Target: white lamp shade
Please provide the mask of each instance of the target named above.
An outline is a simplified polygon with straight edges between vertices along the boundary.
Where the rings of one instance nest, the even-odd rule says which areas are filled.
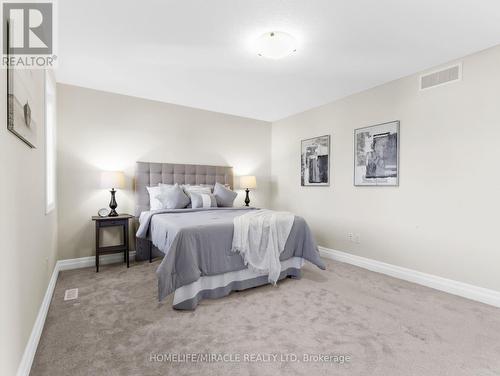
[[[240,186],[241,188],[250,189],[255,189],[257,186],[256,181],[256,177],[254,176],[241,176],[240,179]]]
[[[119,171],[105,171],[101,173],[101,188],[105,189],[109,189],[114,188],[123,189],[125,186],[125,177],[123,172]]]

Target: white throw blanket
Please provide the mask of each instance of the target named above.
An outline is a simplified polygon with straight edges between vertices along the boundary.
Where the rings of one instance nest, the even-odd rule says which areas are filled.
[[[243,258],[246,265],[256,270],[264,273],[268,273],[269,282],[275,284],[279,278],[281,271],[280,255],[283,251],[294,221],[294,215],[287,212],[280,212],[263,209],[262,210],[252,211],[248,213],[234,218],[234,230],[232,248],[232,252],[239,252]]]

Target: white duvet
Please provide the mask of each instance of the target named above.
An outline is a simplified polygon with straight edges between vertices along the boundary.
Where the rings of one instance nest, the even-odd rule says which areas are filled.
[[[287,212],[280,212],[263,209],[261,210],[253,211],[234,218],[234,230],[232,248],[232,252],[239,252],[243,258],[246,265],[258,271],[268,274],[269,282],[275,284],[279,278],[281,271],[280,255],[283,251],[294,221],[294,215]]]

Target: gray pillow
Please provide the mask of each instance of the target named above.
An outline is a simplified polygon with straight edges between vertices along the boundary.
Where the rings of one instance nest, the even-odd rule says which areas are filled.
[[[191,192],[190,196],[191,198],[191,202],[192,208],[198,208],[217,207],[217,202],[215,196],[212,194],[199,193]]]
[[[217,206],[222,207],[232,207],[234,201],[237,196],[237,193],[227,188],[223,185],[219,183],[216,183],[214,189],[214,195],[216,199],[217,205]]]
[[[164,188],[161,194],[155,197],[160,201],[162,205],[162,209],[179,209],[184,208],[190,203],[190,199],[184,192],[182,188],[177,184],[170,188]]]

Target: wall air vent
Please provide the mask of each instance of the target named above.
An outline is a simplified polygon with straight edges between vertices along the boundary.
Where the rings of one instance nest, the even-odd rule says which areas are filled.
[[[420,90],[424,90],[454,82],[462,80],[462,64],[460,63],[455,65],[447,67],[438,71],[434,71],[421,76],[419,83]]]

